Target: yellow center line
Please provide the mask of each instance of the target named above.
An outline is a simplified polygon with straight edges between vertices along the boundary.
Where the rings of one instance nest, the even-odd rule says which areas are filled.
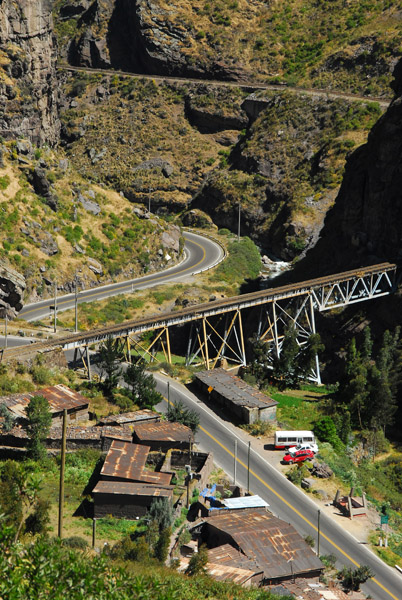
[[[318,528],[290,503],[273,488],[268,484],[251,469],[250,468],[250,473],[294,512],[316,531],[318,531]],[[320,530],[320,537],[325,539],[327,541],[351,562],[358,567],[361,565],[351,557],[326,535]],[[213,440],[218,445],[224,450],[234,459],[235,455],[217,439],[204,428],[200,426],[200,430]],[[370,579],[374,582],[394,600],[400,600],[379,581],[374,577]],[[238,458],[236,457],[237,462],[247,470],[247,465]],[[167,399],[163,397],[166,403]]]
[[[201,248],[203,253],[202,257],[196,264],[189,267],[183,270],[176,274],[176,275],[180,276],[188,271],[192,270],[199,266],[205,259],[206,253],[205,248],[200,244],[194,241],[190,241]],[[102,289],[95,289],[90,291],[85,292],[85,299],[89,298],[90,296],[102,293]],[[44,309],[47,307],[45,306],[38,309],[34,307],[24,313],[23,317],[42,308]],[[66,304],[72,301],[72,299],[67,300],[61,300],[56,303],[58,307],[62,305]],[[159,275],[147,280],[145,283],[149,283],[157,280],[163,273],[162,271]],[[134,284],[130,283],[126,283],[122,282],[122,288],[118,291],[123,291],[126,285],[129,289]]]

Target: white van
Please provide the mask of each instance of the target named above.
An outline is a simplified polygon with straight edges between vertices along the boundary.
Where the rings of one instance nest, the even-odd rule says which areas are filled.
[[[302,444],[310,443],[312,444],[316,443],[315,437],[312,431],[275,431],[275,449],[285,449],[296,446]]]

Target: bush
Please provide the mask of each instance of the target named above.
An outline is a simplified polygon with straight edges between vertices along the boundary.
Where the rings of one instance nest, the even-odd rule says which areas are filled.
[[[33,512],[27,518],[25,522],[25,531],[29,533],[35,534],[39,534],[43,535],[47,533],[49,529],[50,519],[49,511],[51,504],[49,500],[39,498],[37,502]]]
[[[79,536],[72,536],[62,540],[62,545],[71,548],[75,549],[84,550],[88,547],[88,542],[83,538]]]

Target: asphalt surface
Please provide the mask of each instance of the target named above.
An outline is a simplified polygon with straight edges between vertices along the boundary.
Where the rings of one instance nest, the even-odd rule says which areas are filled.
[[[162,284],[179,282],[193,275],[208,269],[219,263],[224,258],[224,251],[217,243],[206,237],[189,232],[184,232],[185,244],[185,258],[181,263],[166,270],[139,278],[86,290],[78,292],[78,303],[97,301],[116,295],[135,291]],[[25,305],[17,317],[31,322],[48,317],[53,313],[54,297],[40,302]],[[73,308],[75,304],[75,293],[57,297],[57,312]]]
[[[180,400],[199,414],[201,426],[196,436],[197,445],[204,451],[213,452],[214,462],[226,472],[233,482],[234,474],[234,441],[237,440],[236,482],[247,489],[248,443],[230,422],[223,420],[204,403],[180,384],[160,374],[154,374],[159,392],[168,398],[167,381],[170,382],[169,401]],[[280,518],[293,525],[302,536],[312,535],[318,548],[318,509],[316,504],[298,488],[289,482],[284,475],[271,466],[254,447],[251,441],[249,488],[251,492],[259,495],[268,502],[271,511]],[[336,555],[338,568],[344,565],[356,568],[360,565],[369,565],[376,577],[362,586],[362,590],[376,600],[402,600],[402,575],[381,561],[368,548],[321,511],[320,518],[320,534],[319,555],[332,554]],[[167,402],[156,407],[164,413],[167,409]]]

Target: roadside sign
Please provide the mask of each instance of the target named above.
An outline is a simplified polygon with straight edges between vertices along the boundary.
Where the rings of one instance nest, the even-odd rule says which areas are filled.
[[[211,393],[212,392],[214,388],[211,386],[209,386],[208,389],[208,393]]]
[[[389,519],[388,515],[381,515],[381,525],[386,524],[388,524],[388,519]]]

